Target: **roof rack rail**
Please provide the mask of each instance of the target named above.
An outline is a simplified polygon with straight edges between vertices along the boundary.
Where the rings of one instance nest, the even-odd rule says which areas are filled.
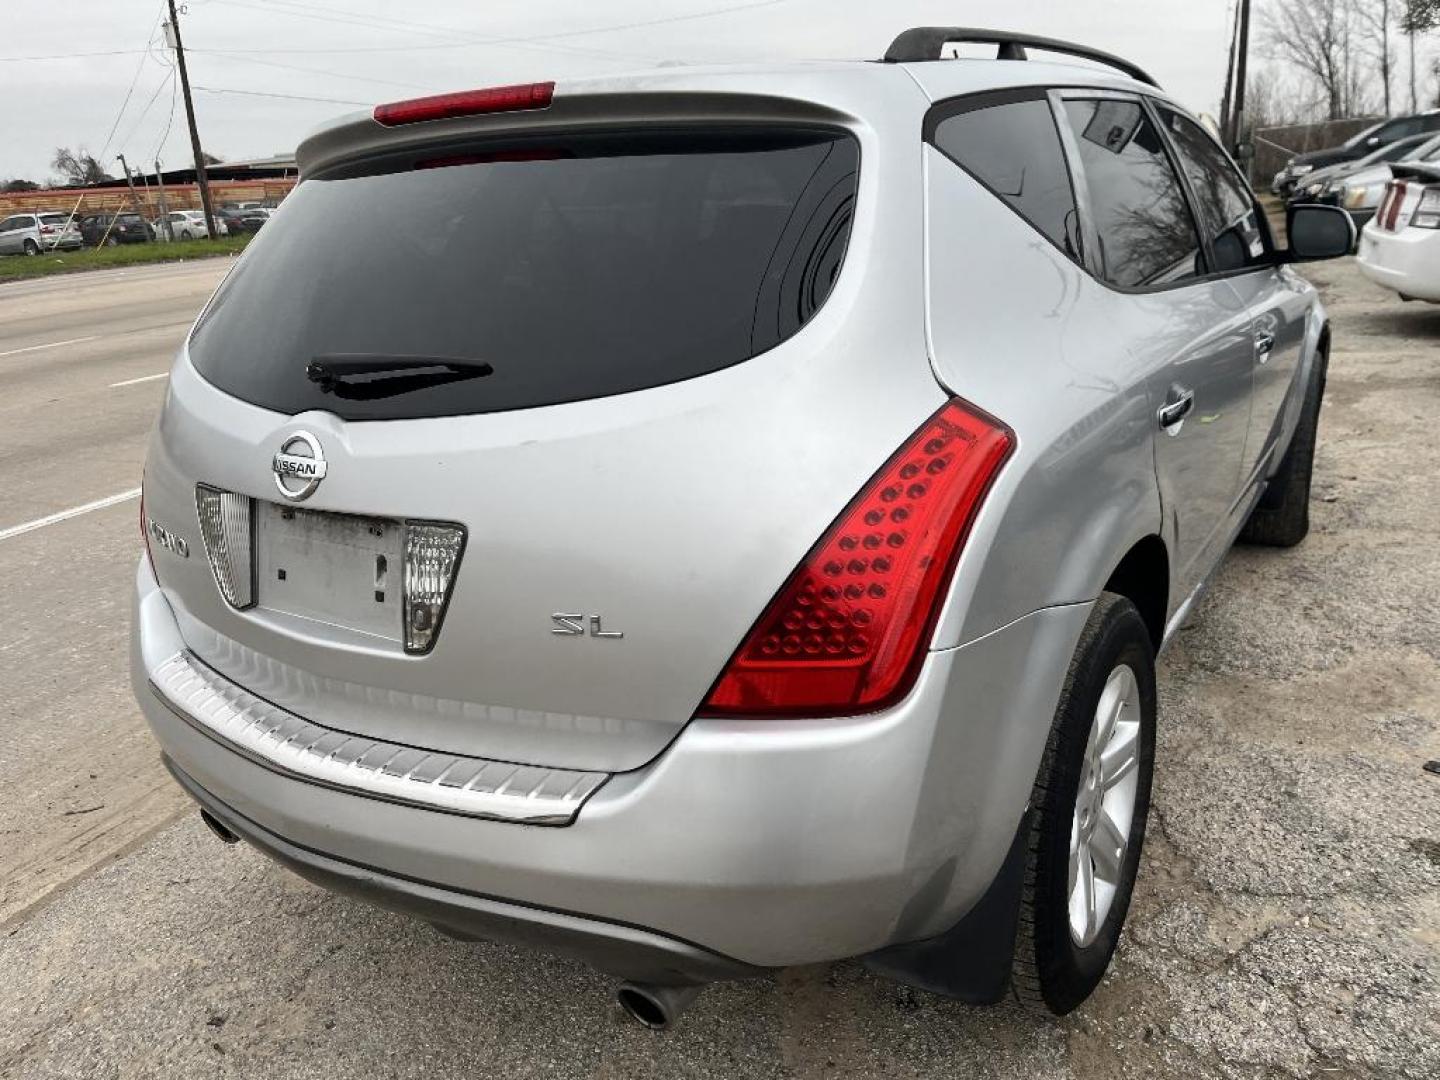
[[[996,58],[1000,60],[1027,60],[1027,47],[1070,55],[1094,61],[1114,68],[1137,80],[1159,88],[1159,83],[1143,69],[1124,59],[1093,48],[1061,40],[1014,32],[965,27],[927,27],[908,28],[896,37],[882,60],[892,63],[940,60],[946,45],[952,43],[973,43],[994,44],[998,46]]]

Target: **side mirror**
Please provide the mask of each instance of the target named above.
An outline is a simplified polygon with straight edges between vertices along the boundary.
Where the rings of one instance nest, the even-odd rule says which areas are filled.
[[[1356,243],[1356,228],[1350,214],[1339,207],[1313,204],[1291,205],[1287,210],[1287,226],[1288,248],[1286,261],[1295,262],[1335,258],[1350,254]]]

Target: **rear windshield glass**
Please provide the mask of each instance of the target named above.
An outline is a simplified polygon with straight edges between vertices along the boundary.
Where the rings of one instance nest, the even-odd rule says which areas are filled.
[[[440,151],[372,164],[365,175],[323,175],[300,184],[225,282],[191,339],[191,358],[202,375],[222,390],[263,407],[290,414],[317,408],[351,419],[394,419],[492,412],[600,397],[689,379],[744,361],[796,333],[832,289],[848,240],[858,166],[858,147],[847,134],[801,130],[759,134],[707,132],[591,137],[553,145]]]
[[[45,214],[40,217],[41,223],[50,225],[63,224],[68,220],[67,215],[61,214]]]

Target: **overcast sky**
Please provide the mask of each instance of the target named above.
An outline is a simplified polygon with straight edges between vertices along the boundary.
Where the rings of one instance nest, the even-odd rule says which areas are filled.
[[[1076,40],[1126,56],[1153,73],[1168,90],[1195,111],[1218,112],[1226,54],[1230,0],[706,0],[430,0],[407,3],[379,0],[188,0],[181,22],[204,149],[229,160],[286,153],[318,122],[365,104],[451,89],[640,69],[665,61],[716,62],[784,57],[877,58],[898,30],[920,24],[962,24],[1009,28]],[[56,146],[85,147],[113,172],[115,153],[124,152],[134,168],[159,156],[168,168],[185,165],[191,151],[177,94],[172,115],[172,76],[159,28],[163,0],[6,0],[0,59],[0,177],[47,178]],[[65,54],[110,53],[60,59],[10,59]]]

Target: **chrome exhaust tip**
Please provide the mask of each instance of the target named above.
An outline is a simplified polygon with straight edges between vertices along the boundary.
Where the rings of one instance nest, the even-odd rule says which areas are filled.
[[[702,987],[697,985],[675,986],[625,982],[617,990],[616,999],[621,1008],[636,1021],[647,1028],[657,1031],[669,1030],[677,1021],[680,1015],[697,997]]]
[[[229,829],[208,811],[202,808],[200,812],[201,819],[210,831],[224,843],[233,845],[239,842],[240,838]]]

